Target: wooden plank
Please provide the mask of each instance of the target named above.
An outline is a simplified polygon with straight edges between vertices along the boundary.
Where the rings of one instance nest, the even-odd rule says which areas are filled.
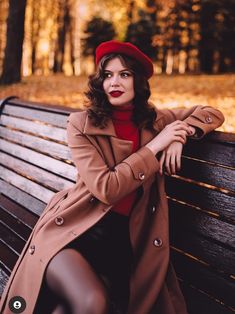
[[[74,185],[75,184],[70,181],[65,179],[58,176],[47,171],[30,164],[6,154],[2,152],[0,155],[0,164],[5,165],[3,166],[7,165],[8,170],[12,170],[20,175],[26,176],[29,177],[41,185],[54,191],[55,192],[68,188]]]
[[[180,230],[182,229],[188,232],[192,232],[210,240],[218,243],[227,247],[231,249],[235,248],[235,240],[233,236],[235,231],[235,227],[233,224],[223,221],[204,212],[193,208],[183,204],[177,204],[177,202],[169,201],[170,209],[170,221],[172,228],[172,232],[177,229]]]
[[[222,143],[230,144],[235,145],[235,133],[230,133],[218,131],[214,131],[212,132],[211,132],[205,136],[205,140],[213,142]]]
[[[7,273],[7,272],[3,265],[2,266],[0,261],[0,297],[3,293],[3,291],[7,283],[9,277],[9,273]]]
[[[228,307],[219,300],[214,298],[209,295],[198,290],[196,288],[189,285],[184,282],[180,281],[180,286],[185,298],[188,310],[190,314],[234,314],[234,310],[233,309]]]
[[[49,126],[45,124],[37,122],[38,123],[27,120],[19,118],[16,118],[4,115],[1,115],[1,124],[5,126],[13,128],[39,136],[46,137],[53,140],[62,142],[66,143],[67,139],[66,129],[60,128],[53,126]]]
[[[49,112],[62,113],[67,113],[69,114],[71,112],[80,110],[80,109],[68,107],[68,106],[57,105],[55,104],[50,104],[38,102],[29,101],[17,98],[15,98],[10,100],[6,103],[13,105],[16,105],[21,107],[37,109]]]
[[[8,215],[8,219],[12,221],[13,218],[17,223],[18,224],[21,231],[21,234],[27,238],[32,229],[36,223],[38,219],[38,216],[33,213],[32,213],[27,209],[11,200],[7,197],[6,197],[2,194],[0,194],[0,206],[1,210],[5,212],[5,215]],[[16,225],[15,228],[13,224],[13,223],[8,222],[10,223],[8,224],[13,227],[17,231]],[[24,228],[20,226],[23,224],[25,226]],[[2,212],[1,217],[3,217],[3,213]],[[25,227],[25,232],[24,233],[24,229]]]
[[[24,206],[26,208],[37,215],[40,215],[45,207],[46,207],[46,203],[43,202],[35,198],[21,190],[4,181],[0,179],[0,188],[1,194],[2,194],[8,197],[20,205]]]
[[[201,260],[208,264],[214,269],[215,269],[219,272],[226,273],[229,275],[235,275],[234,267],[235,255],[234,251],[217,244],[209,241],[209,240],[198,237],[196,235],[186,232],[182,231],[182,233],[177,233],[171,232],[170,239],[171,246],[177,249],[193,256],[199,260]]]
[[[53,157],[66,160],[71,160],[71,156],[70,151],[67,145],[65,145],[57,143],[44,139],[37,137],[24,133],[13,130],[3,127],[0,126],[0,135],[4,140],[11,141],[15,142],[15,143],[23,146],[40,152]]]
[[[195,180],[196,181],[202,182],[231,191],[235,192],[235,168],[233,169],[217,166],[219,165],[208,163],[203,161],[195,160],[190,158],[184,157],[182,159],[182,166],[181,171],[177,173],[177,175]]]
[[[3,242],[8,246],[10,247],[20,255],[21,251],[22,251],[24,246],[26,242],[12,230],[7,227],[9,226],[7,226],[0,221],[0,237]]]
[[[235,144],[231,144],[221,143],[209,141],[207,139],[203,140],[203,139],[199,141],[193,140],[189,140],[187,144],[186,146],[185,144],[183,151],[183,155],[190,157],[196,158],[201,160],[205,160],[211,162],[220,164],[229,167],[235,168],[235,161],[234,157],[235,153]]]
[[[187,283],[192,285],[210,295],[215,299],[221,300],[225,304],[228,306],[233,307],[235,306],[235,301],[234,297],[235,293],[235,284],[233,279],[221,275],[197,261],[181,254],[171,249],[171,259],[173,263],[175,269],[180,278]]]
[[[67,113],[51,112],[45,111],[24,107],[9,105],[6,104],[5,106],[2,114],[8,115],[21,118],[24,118],[35,121],[39,121],[53,125],[62,128],[66,128],[68,115]]]
[[[171,245],[179,250],[191,255],[200,260],[202,260],[208,264],[213,268],[226,273],[229,275],[235,275],[234,264],[235,266],[235,251],[228,246],[222,244],[227,240],[222,239],[222,242],[210,238],[202,235],[198,232],[194,231],[199,229],[198,227],[193,225],[185,219],[184,222],[179,223],[180,218],[175,219],[176,216],[180,214],[178,210],[174,215],[174,209],[173,207],[170,213],[170,241]],[[210,234],[214,237],[212,230],[210,230]],[[183,227],[186,222],[187,227]],[[230,234],[230,242],[232,236]],[[210,228],[210,225],[207,227]]]
[[[183,181],[172,176],[166,176],[166,190],[169,197],[173,198],[201,208],[202,209],[218,214],[222,218],[235,220],[234,203],[234,196],[217,191],[203,186],[199,186],[193,183]]]
[[[20,220],[16,217],[12,216],[9,212],[5,211],[0,205],[0,215],[2,223],[7,226],[16,233],[16,235],[20,236],[21,237],[25,240],[27,240],[32,230],[27,226]]]
[[[10,271],[12,271],[14,267],[19,256],[19,255],[5,244],[1,238],[0,241],[0,246],[1,258],[1,262],[5,268],[9,270]]]
[[[54,194],[52,191],[20,175],[1,166],[0,167],[1,178],[8,183],[9,183],[36,198],[44,202],[48,203]]]
[[[0,144],[1,150],[12,155],[17,157],[30,163],[52,172],[59,176],[61,176],[68,179],[72,181],[76,181],[77,172],[76,168],[72,165],[66,163],[59,160],[56,160],[50,157],[31,150],[31,149],[26,148],[19,145],[8,142],[4,140],[0,139]]]

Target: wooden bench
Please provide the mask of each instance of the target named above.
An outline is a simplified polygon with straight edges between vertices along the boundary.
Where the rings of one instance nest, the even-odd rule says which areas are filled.
[[[181,172],[176,176],[166,178],[167,190],[170,208],[170,222],[171,258],[175,268],[191,314],[232,314],[235,310],[235,254],[234,227],[235,165],[235,134],[213,132],[200,141],[189,141],[184,149]],[[33,227],[46,204],[55,192],[73,185],[76,179],[76,170],[71,160],[70,153],[66,144],[66,118],[74,109],[23,101],[14,97],[9,97],[1,102],[0,131],[0,215],[1,219],[0,238],[0,296],[11,271]]]

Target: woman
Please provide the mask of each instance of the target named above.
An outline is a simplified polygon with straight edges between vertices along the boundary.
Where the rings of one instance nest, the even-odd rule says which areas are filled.
[[[224,120],[223,115],[217,110],[210,107],[196,106],[190,109],[156,110],[148,101],[150,94],[148,79],[153,75],[153,65],[150,59],[132,44],[115,41],[107,41],[98,46],[96,52],[97,71],[89,80],[89,89],[87,93],[89,105],[87,110],[71,114],[68,120],[68,142],[78,173],[77,183],[71,188],[57,193],[50,201],[37,223],[12,273],[2,299],[1,313],[11,313],[8,304],[12,297],[20,296],[26,300],[26,313],[51,313],[55,314],[70,313],[119,313],[142,314],[148,313],[169,314],[186,314],[187,310],[173,269],[169,261],[168,210],[164,187],[164,168],[170,175],[180,169],[181,152],[188,136],[198,138],[220,126]],[[55,300],[49,305],[49,299]]]

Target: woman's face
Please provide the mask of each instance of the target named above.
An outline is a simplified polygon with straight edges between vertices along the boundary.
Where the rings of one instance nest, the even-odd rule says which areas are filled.
[[[107,62],[104,71],[104,76],[105,78],[103,82],[103,88],[111,105],[116,106],[121,106],[130,104],[133,100],[135,95],[134,90],[134,79],[133,74],[128,68],[123,65],[118,57],[117,57]]]

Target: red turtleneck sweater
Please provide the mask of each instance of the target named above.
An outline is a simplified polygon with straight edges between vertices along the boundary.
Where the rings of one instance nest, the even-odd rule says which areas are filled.
[[[139,146],[139,131],[135,124],[132,122],[133,110],[134,106],[132,105],[119,106],[114,108],[112,114],[112,119],[116,133],[117,137],[125,140],[132,141],[133,143],[132,153],[138,150]],[[122,199],[117,202],[112,209],[114,211],[124,215],[128,216],[130,212],[136,198],[138,192],[134,191],[129,194]]]

